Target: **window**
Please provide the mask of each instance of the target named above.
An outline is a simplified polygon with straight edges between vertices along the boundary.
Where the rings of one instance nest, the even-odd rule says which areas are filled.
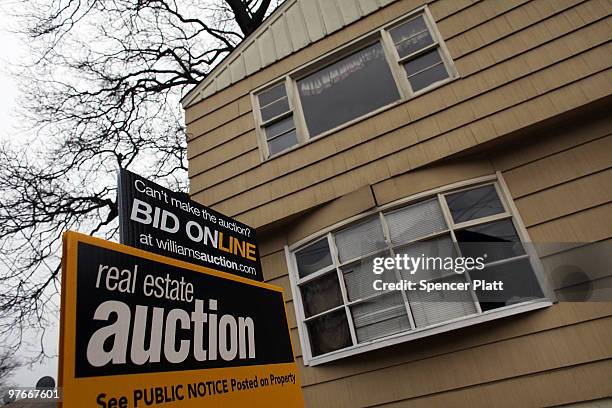
[[[390,29],[389,33],[394,45],[399,64],[403,67],[412,91],[418,92],[438,82],[445,80],[451,76],[445,64],[445,59],[438,41],[429,26],[425,14],[421,14]]]
[[[298,144],[298,139],[291,107],[290,100],[288,96],[285,82],[281,82],[261,92],[257,96],[257,103],[262,132],[265,139],[265,147],[267,151],[267,155],[274,155]]]
[[[490,177],[478,184],[463,183],[460,189],[452,186],[421,197],[415,201],[408,201],[378,209],[348,224],[337,227],[312,240],[287,250],[290,263],[291,279],[305,360],[308,364],[316,364],[396,342],[408,340],[493,318],[549,305],[537,275],[538,260],[530,255],[525,245],[526,238],[517,226],[519,222],[510,209],[508,196],[502,193],[502,187],[495,177]],[[483,268],[462,273],[439,266],[418,269],[414,275],[397,267],[385,268],[381,274],[373,274],[373,261],[378,257],[402,258],[404,254],[414,258],[431,257],[456,260],[460,257],[484,257]],[[376,278],[386,282],[415,281],[467,284],[474,280],[503,281],[504,292],[492,292],[471,288],[464,291],[376,290],[373,285]]]
[[[329,63],[314,62],[311,66],[301,68],[285,76],[283,80],[254,93],[254,103],[260,138],[264,159],[278,154],[292,147],[305,143],[382,109],[436,87],[457,76],[451,59],[435,27],[434,21],[427,8],[424,7],[367,35],[344,48],[322,58]]]
[[[382,45],[380,41],[363,49],[297,81],[298,92],[307,128],[310,135],[317,135],[400,99],[400,95],[385,56]]]

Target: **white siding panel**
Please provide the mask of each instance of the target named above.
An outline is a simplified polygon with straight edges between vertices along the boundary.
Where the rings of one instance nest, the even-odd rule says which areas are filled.
[[[377,10],[380,6],[378,0],[359,0],[359,4],[362,15],[366,15],[372,12]]]
[[[266,29],[256,41],[259,45],[261,53],[263,66],[267,66],[276,60],[276,49],[271,29]]]
[[[288,35],[285,15],[283,15],[271,24],[271,29],[276,49],[276,55],[278,59],[280,59],[288,55],[292,52],[292,46],[289,34]]]
[[[323,19],[326,28],[327,34],[329,34],[340,29],[343,25],[343,18],[339,11],[338,6],[336,1],[324,0],[318,0],[318,1]]]
[[[216,79],[217,85],[218,88],[221,89],[230,85],[231,81],[231,78],[229,68],[227,68],[222,70],[219,74]]]
[[[318,4],[318,0],[309,0],[300,2],[301,7],[303,12],[304,18],[311,41],[314,42],[325,36],[326,32],[323,23],[322,18]]]
[[[244,50],[244,54],[245,66],[247,75],[254,73],[262,67],[261,62],[260,54],[258,45],[256,41],[252,41]]]
[[[205,87],[201,90],[200,94],[200,98],[203,99],[215,93],[216,91],[216,82],[211,82]]]
[[[357,20],[361,17],[361,11],[357,2],[357,0],[338,0],[338,7],[342,15],[344,21],[344,25],[347,25]]]
[[[294,50],[299,50],[311,42],[309,36],[301,9],[300,3],[295,3],[285,12],[286,21],[292,44]]]
[[[233,59],[224,61],[214,69],[213,74],[199,84],[183,102],[185,108],[260,70],[282,58],[381,8],[397,0],[286,0],[284,4],[255,32],[254,36],[238,46],[232,55]]]
[[[232,84],[242,79],[246,76],[244,56],[241,52],[236,59],[231,62],[229,66],[232,80]]]

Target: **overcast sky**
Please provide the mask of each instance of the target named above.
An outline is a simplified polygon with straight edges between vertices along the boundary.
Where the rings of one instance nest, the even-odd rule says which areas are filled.
[[[15,28],[15,23],[9,15],[8,10],[11,6],[17,4],[19,0],[0,0],[0,43],[2,47],[2,54],[0,54],[0,138],[18,137],[13,113],[16,108],[17,86],[15,80],[7,73],[10,69],[9,62],[19,60],[23,48],[18,37],[9,31]],[[12,380],[15,384],[23,386],[34,386],[37,380],[44,375],[50,375],[57,379],[57,359],[47,360],[43,365],[38,364],[32,367],[25,367],[18,370]],[[58,330],[56,325],[49,330],[46,336],[45,346],[50,353],[57,354]],[[38,344],[27,344],[18,357],[27,358],[37,351]]]

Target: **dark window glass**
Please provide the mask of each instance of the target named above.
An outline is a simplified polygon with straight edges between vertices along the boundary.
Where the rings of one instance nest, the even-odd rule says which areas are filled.
[[[413,75],[425,69],[442,62],[442,59],[438,50],[433,50],[420,55],[416,58],[409,61],[404,64],[404,69],[405,67],[407,75]]]
[[[411,54],[433,43],[433,40],[429,32],[423,17],[422,15],[389,31],[399,54],[400,58]]]
[[[479,225],[456,231],[455,234],[458,241],[463,256],[476,258],[485,256],[485,263],[488,263],[525,254],[525,251],[521,243],[517,233],[511,220],[507,219],[505,220]]]
[[[296,258],[299,276],[303,278],[308,275],[324,268],[332,264],[331,256],[327,238],[324,238],[307,247],[300,250],[296,253]]]
[[[289,117],[279,121],[266,127],[265,129],[266,137],[268,140],[276,136],[295,128],[294,124],[293,117]]]
[[[261,115],[264,122],[281,114],[289,111],[289,105],[287,97],[283,98],[261,109]]]
[[[345,311],[346,310],[342,309],[316,318],[306,322],[313,356],[320,355],[351,346],[352,342]]]
[[[298,144],[297,134],[295,130],[277,137],[273,139],[268,142],[269,151],[270,155],[274,155],[278,153],[294,146]]]
[[[300,286],[301,289],[305,312],[306,317],[312,316],[340,305],[343,303],[342,297],[336,272],[334,271]]]
[[[412,76],[408,78],[411,85],[413,91],[416,92],[427,87],[432,84],[445,79],[449,77],[444,64],[441,63],[425,70]]]
[[[484,186],[447,195],[446,200],[455,223],[459,223],[496,214],[504,212],[503,206],[493,185]]]
[[[312,137],[379,108],[399,99],[400,96],[380,43],[376,43],[306,77],[298,81],[299,94],[307,126]]]
[[[489,310],[544,297],[534,272],[528,259],[519,260],[485,268],[481,271],[473,270],[470,273],[473,283],[476,280],[483,280],[487,282],[500,281],[503,283],[503,290],[484,290],[477,288],[475,292],[483,311]]]
[[[380,296],[376,298],[368,300],[351,307],[352,314],[357,340],[358,342],[362,343],[410,329],[410,324],[405,305],[402,297],[400,293],[396,292],[388,295]]]
[[[268,90],[262,92],[258,95],[259,103],[260,107],[263,107],[281,98],[286,95],[285,85],[286,84],[282,83],[273,87]]]

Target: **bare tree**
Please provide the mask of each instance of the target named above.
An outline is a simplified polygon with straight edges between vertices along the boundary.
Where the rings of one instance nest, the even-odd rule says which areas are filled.
[[[45,328],[45,309],[57,306],[61,235],[68,228],[108,238],[115,237],[117,231],[116,168],[129,168],[174,189],[186,189],[185,134],[179,100],[185,92],[207,76],[211,69],[247,35],[254,31],[280,1],[262,0],[30,0],[17,11],[32,59],[21,65],[18,74],[22,89],[21,122],[27,127],[22,138],[4,141],[0,147],[0,341],[18,348],[22,341],[22,329],[34,327]]]
[[[10,379],[13,375],[16,370],[22,366],[19,360],[17,360],[12,352],[5,350],[0,352],[0,403],[7,403],[13,400],[7,393],[6,390],[12,386]]]

